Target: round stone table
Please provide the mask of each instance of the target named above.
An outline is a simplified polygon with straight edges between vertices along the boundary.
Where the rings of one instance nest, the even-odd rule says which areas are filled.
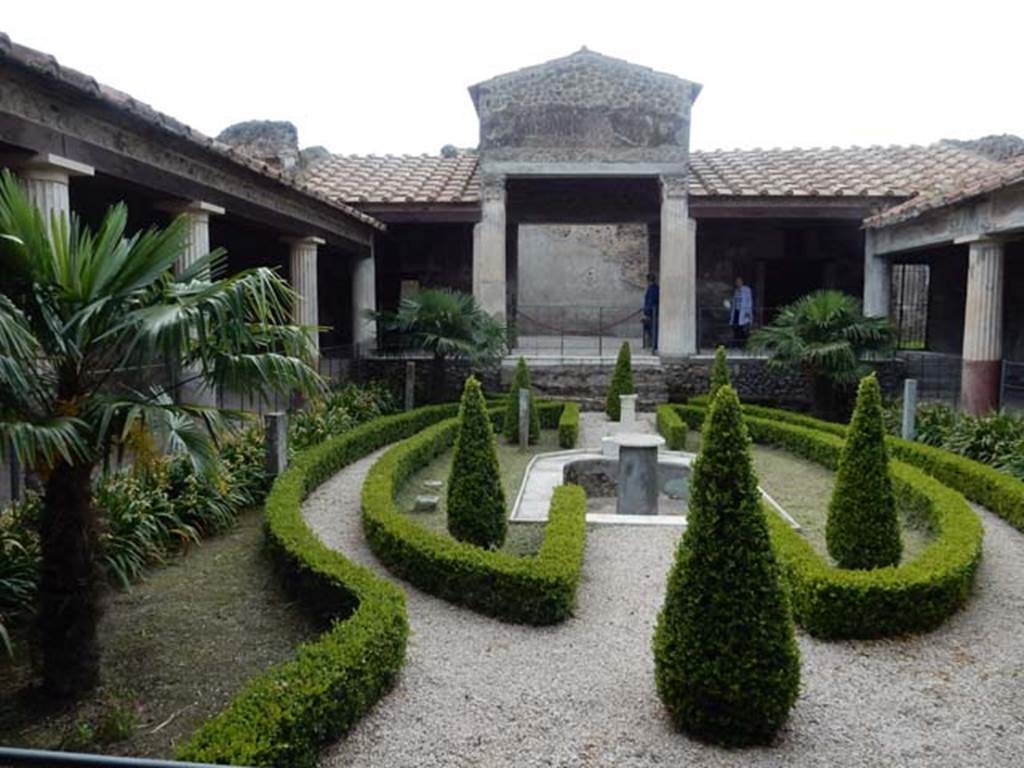
[[[632,515],[656,515],[658,511],[658,449],[666,443],[662,437],[656,435],[636,433],[620,433],[613,436],[612,441],[619,447],[617,497],[616,513]]]

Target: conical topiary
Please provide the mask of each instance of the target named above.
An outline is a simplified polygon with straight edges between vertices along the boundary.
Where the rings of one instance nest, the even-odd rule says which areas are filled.
[[[620,421],[620,395],[635,393],[635,389],[631,364],[631,351],[628,342],[623,342],[620,348],[606,400],[606,414],[611,421]]]
[[[447,528],[454,538],[487,548],[499,547],[504,541],[507,529],[505,498],[501,480],[494,435],[480,383],[471,375],[466,381],[459,411],[459,423],[447,494]]]
[[[503,423],[503,434],[509,443],[519,443],[519,388],[531,389],[529,372],[524,358],[520,357],[517,363],[510,387]],[[530,413],[529,428],[529,444],[538,442],[540,435],[540,422],[536,402],[531,391],[529,402]]]
[[[899,564],[902,550],[899,524],[888,464],[880,389],[876,377],[872,374],[860,380],[855,408],[841,455],[826,525],[826,540],[829,553],[841,568],[868,569]]]
[[[713,399],[721,387],[727,385],[731,385],[729,373],[726,361],[726,352],[725,347],[720,345],[716,349],[714,360],[711,370],[710,380],[709,395],[710,399]]]
[[[659,614],[653,641],[657,690],[677,727],[700,739],[733,747],[768,742],[784,722],[799,690],[799,655],[789,606],[780,579],[749,454],[749,439],[735,391],[728,385],[722,387],[712,402],[704,424],[701,450],[692,468],[687,526],[669,576],[664,606]]]

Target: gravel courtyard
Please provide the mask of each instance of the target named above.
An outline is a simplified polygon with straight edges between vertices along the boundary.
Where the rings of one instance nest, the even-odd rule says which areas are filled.
[[[662,527],[590,526],[576,616],[558,627],[536,628],[504,624],[451,605],[404,584],[413,632],[400,682],[350,734],[324,752],[324,766],[645,766],[692,764],[706,766],[1018,766],[1024,761],[1024,643],[1020,617],[1024,615],[1024,536],[987,512],[980,511],[986,529],[985,552],[971,603],[935,633],[902,640],[823,643],[800,634],[803,691],[775,746],[736,752],[699,744],[671,730],[654,688],[650,640],[679,531]],[[365,474],[379,452],[344,469],[309,497],[303,510],[307,521],[328,545],[385,575],[364,542],[359,515],[359,493]],[[588,445],[601,430],[589,413],[582,435]]]

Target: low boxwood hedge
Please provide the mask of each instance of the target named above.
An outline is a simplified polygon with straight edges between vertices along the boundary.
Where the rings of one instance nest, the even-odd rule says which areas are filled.
[[[688,427],[679,414],[674,406],[663,404],[656,407],[657,430],[665,438],[668,450],[685,451]]]
[[[934,629],[967,600],[982,551],[983,530],[980,521],[960,494],[926,473],[896,459],[890,464],[898,505],[929,526],[935,538],[918,556],[901,565],[866,571],[844,570],[832,566],[799,534],[776,514],[768,514],[769,527],[790,594],[795,619],[809,634],[828,639],[882,637]],[[746,422],[753,441],[776,446],[836,470],[843,441],[840,436],[783,420],[755,416],[748,405]],[[679,416],[693,428],[700,429],[707,409],[696,405],[673,406]]]
[[[391,686],[403,662],[408,631],[404,592],[323,545],[301,518],[301,504],[306,495],[345,466],[379,448],[406,437],[456,413],[458,405],[441,405],[376,419],[297,455],[288,469],[277,478],[265,502],[266,531],[269,548],[282,567],[289,586],[317,613],[335,620],[330,629],[314,641],[301,646],[295,658],[276,666],[248,683],[226,709],[200,727],[176,752],[179,760],[259,766],[314,766],[320,746],[348,731]]]
[[[558,443],[561,448],[568,449],[574,448],[578,440],[580,425],[580,411],[578,403],[566,403],[559,418],[557,426],[558,436]]]
[[[939,448],[889,435],[886,440],[892,457],[919,468],[1005,520],[1019,530],[1024,531],[1024,482],[990,466]],[[845,437],[846,425],[821,420],[805,415],[783,410],[753,405],[744,405],[744,412],[751,416],[780,421]],[[703,400],[696,403],[703,405]]]
[[[380,560],[397,575],[430,593],[502,620],[540,625],[559,622],[571,614],[582,564],[585,535],[585,494],[577,486],[562,486],[555,491],[541,549],[535,557],[517,557],[502,551],[483,549],[428,530],[397,509],[394,502],[395,493],[412,474],[452,446],[457,432],[457,419],[449,419],[428,428],[388,450],[369,471],[362,491],[363,527],[371,548]],[[543,423],[545,407],[540,408]]]

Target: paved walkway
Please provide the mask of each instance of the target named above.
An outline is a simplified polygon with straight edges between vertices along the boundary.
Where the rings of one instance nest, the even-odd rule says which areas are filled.
[[[803,690],[775,747],[734,752],[701,745],[671,730],[654,688],[650,639],[679,532],[671,528],[590,527],[577,615],[558,627],[536,628],[504,624],[436,599],[404,583],[413,631],[405,667],[396,686],[348,736],[324,752],[323,766],[408,766],[644,766],[677,765],[752,766],[1019,766],[1024,755],[1024,642],[1020,642],[1024,606],[1024,536],[986,512],[982,514],[987,532],[985,557],[971,604],[939,630],[923,637],[889,641],[824,643],[801,636]],[[305,518],[328,545],[386,575],[364,544],[358,510],[360,486],[376,454],[346,468],[312,495],[305,505]],[[601,428],[595,415],[584,415],[585,440]]]

